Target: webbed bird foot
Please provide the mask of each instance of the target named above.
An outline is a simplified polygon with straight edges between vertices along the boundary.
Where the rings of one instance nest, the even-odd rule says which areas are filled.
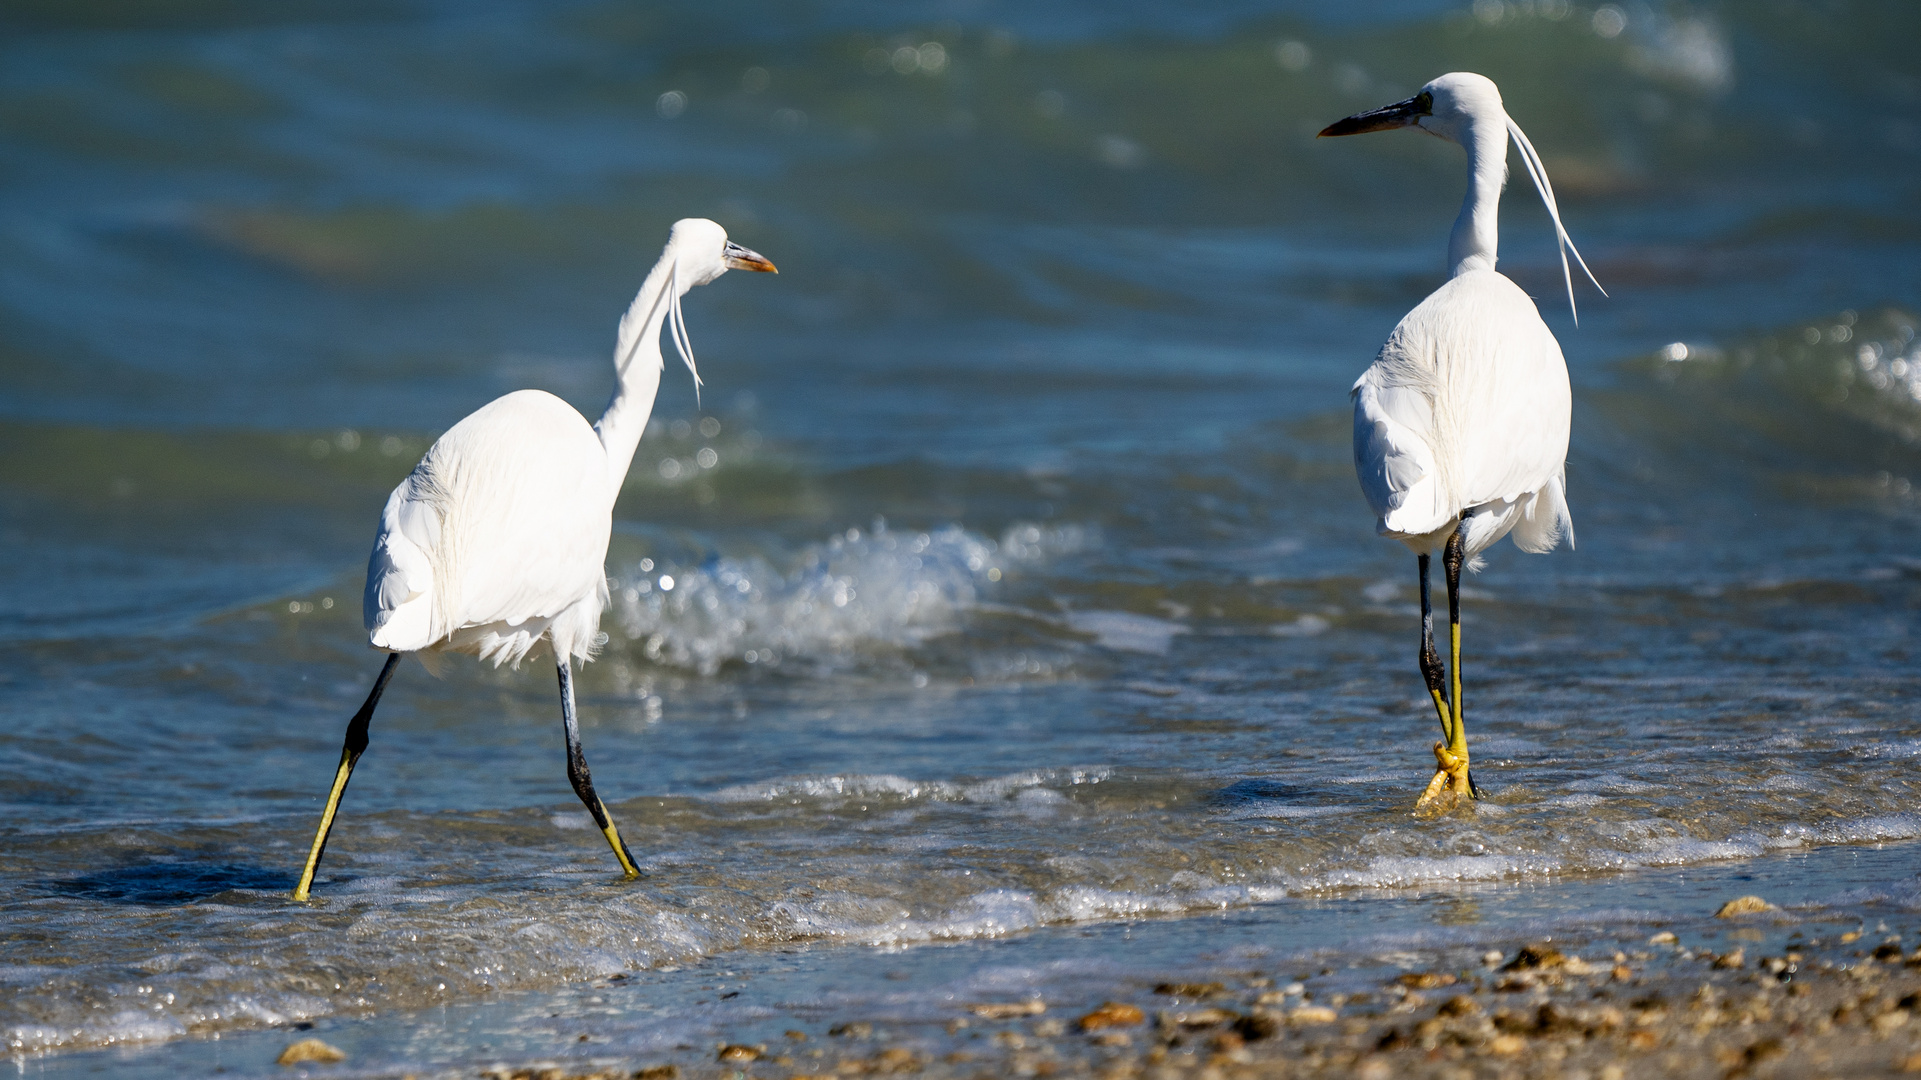
[[[1460,805],[1463,800],[1472,801],[1477,796],[1469,774],[1469,757],[1465,750],[1457,754],[1449,750],[1445,743],[1437,742],[1433,748],[1437,763],[1437,770],[1417,803],[1417,811],[1443,812]]]

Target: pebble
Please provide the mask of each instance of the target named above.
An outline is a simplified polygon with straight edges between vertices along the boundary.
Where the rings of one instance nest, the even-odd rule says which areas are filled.
[[[1184,1027],[1203,1027],[1230,1022],[1239,1019],[1238,1014],[1221,1008],[1208,1007],[1197,1009],[1175,1011],[1171,1010],[1160,1013],[1162,1023]]]
[[[1020,1002],[1001,1002],[975,1003],[967,1007],[977,1017],[992,1020],[1001,1020],[1036,1015],[1046,1012],[1045,1002],[1036,998]]]
[[[276,1060],[277,1064],[284,1066],[311,1062],[329,1064],[342,1061],[347,1057],[343,1051],[317,1038],[307,1038],[295,1042],[286,1047]]]
[[[1225,989],[1224,985],[1218,982],[1164,982],[1154,986],[1154,993],[1169,996],[1200,998],[1209,997],[1223,993]]]
[[[1729,918],[1762,912],[1778,910],[1776,906],[1761,897],[1753,895],[1746,895],[1726,901],[1715,913],[1716,918]]]
[[[1514,959],[1501,969],[1505,971],[1520,971],[1555,968],[1567,963],[1563,953],[1549,945],[1543,943],[1524,946],[1518,951]]]
[[[1078,1024],[1083,1032],[1092,1032],[1109,1028],[1140,1025],[1146,1021],[1144,1011],[1134,1005],[1109,1001],[1079,1019]]]
[[[842,1037],[860,1039],[871,1037],[873,1033],[873,1027],[871,1023],[860,1021],[855,1021],[832,1026],[828,1033],[832,1037]]]

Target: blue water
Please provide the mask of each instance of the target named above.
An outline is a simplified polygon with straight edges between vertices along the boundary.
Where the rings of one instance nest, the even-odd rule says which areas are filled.
[[[0,14],[0,750],[0,1030],[18,1054],[52,1054],[492,1000],[791,947],[857,950],[1366,896],[1356,904],[1462,881],[1507,890],[1918,836],[1914,660],[1921,300],[1919,17],[1906,6],[1527,3],[895,6],[391,4],[246,10],[215,5],[15,4]],[[380,505],[438,432],[499,393],[535,385],[599,414],[616,320],[677,217],[705,214],[781,266],[779,277],[733,275],[686,298],[706,391],[671,373],[616,514],[607,650],[579,679],[594,776],[650,876],[624,885],[565,782],[551,673],[404,664],[381,710],[309,908],[286,902],[351,714],[379,666],[357,619],[362,568]],[[1522,187],[1505,200],[1502,268],[1537,297],[1568,358],[1577,396],[1568,485],[1581,547],[1537,558],[1502,548],[1467,589],[1467,675],[1477,778],[1496,795],[1470,815],[1413,818],[1433,730],[1415,667],[1414,573],[1404,549],[1373,537],[1349,467],[1345,390],[1398,318],[1436,284],[1464,173],[1458,149],[1408,133],[1316,143],[1314,130],[1458,67],[1492,76],[1553,174],[1567,225],[1611,296],[1582,292],[1578,329],[1564,307],[1545,216]]]

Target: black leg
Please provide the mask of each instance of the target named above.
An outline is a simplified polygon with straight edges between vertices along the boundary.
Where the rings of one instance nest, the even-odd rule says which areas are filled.
[[[563,721],[566,743],[568,775],[573,788],[604,835],[629,878],[638,877],[639,872],[615,825],[595,791],[579,737],[569,659],[561,658],[557,669],[563,709]]]
[[[385,662],[366,701],[350,721],[335,779],[315,838],[293,897],[297,902],[309,899],[311,885],[322,855],[343,794],[355,765],[368,746],[370,720],[402,654],[393,652]]]
[[[1422,628],[1422,637],[1419,655],[1419,664],[1431,696],[1436,706],[1444,740],[1452,740],[1452,721],[1445,670],[1434,645],[1430,581],[1430,554],[1422,553],[1417,556],[1419,576]]]

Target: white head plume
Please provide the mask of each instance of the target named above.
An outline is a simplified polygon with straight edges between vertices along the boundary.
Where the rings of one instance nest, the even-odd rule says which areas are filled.
[[[669,292],[670,299],[669,320],[670,331],[677,351],[689,370],[695,384],[698,406],[703,383],[698,370],[686,327],[681,305],[681,293],[678,259],[673,266]]]
[[[1571,312],[1578,327],[1578,311],[1575,307],[1570,267],[1567,256],[1570,251],[1589,280],[1606,296],[1606,291],[1595,278],[1565,229],[1559,216],[1557,203],[1543,164],[1524,132],[1512,118],[1507,117],[1506,127],[1533,182],[1553,222]]]

